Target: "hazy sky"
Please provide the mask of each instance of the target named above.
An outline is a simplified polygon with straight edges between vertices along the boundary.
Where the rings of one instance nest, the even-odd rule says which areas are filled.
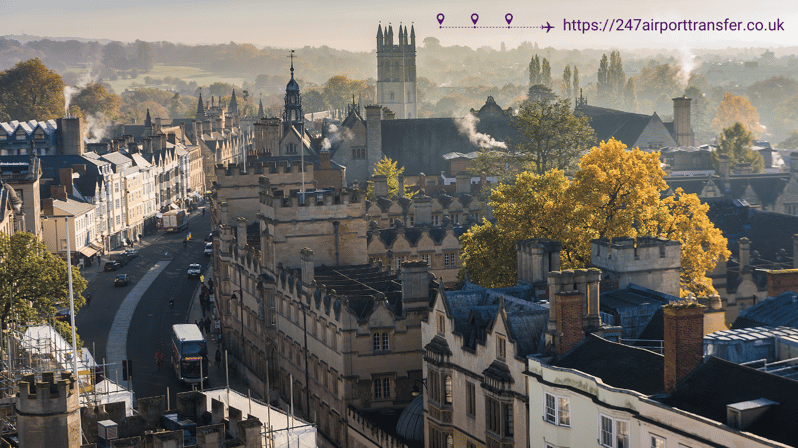
[[[524,41],[537,42],[541,47],[574,48],[724,48],[728,46],[775,46],[798,45],[798,0],[780,0],[761,2],[734,0],[662,0],[525,1],[421,0],[373,1],[357,0],[327,1],[315,0],[278,2],[270,0],[251,1],[161,0],[25,0],[0,0],[0,35],[25,33],[29,35],[122,40],[170,41],[188,43],[250,43],[285,48],[326,45],[334,48],[361,51],[374,50],[377,23],[414,23],[419,45],[425,37],[435,36],[445,45],[491,46],[498,49],[503,41],[511,49]],[[765,28],[782,21],[783,31],[691,32],[643,32],[642,27],[649,21],[723,21],[727,18],[733,22],[763,21]],[[564,20],[574,20],[603,22],[613,19],[641,19],[638,31],[580,33],[563,31]],[[554,28],[549,33],[535,28],[507,28],[506,14],[512,14],[512,26],[537,26],[549,22]],[[444,14],[443,26],[462,26],[468,28],[440,29],[437,14]],[[472,14],[480,16],[476,25],[498,27],[473,29]]]

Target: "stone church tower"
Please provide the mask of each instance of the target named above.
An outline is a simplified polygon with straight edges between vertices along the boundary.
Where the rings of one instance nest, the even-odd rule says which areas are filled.
[[[302,110],[300,90],[298,84],[294,78],[293,55],[293,49],[291,52],[291,78],[286,87],[285,102],[285,108],[283,116],[283,135],[287,135],[292,126],[296,128],[300,135],[304,135],[304,117]]]
[[[398,35],[398,44],[394,44],[394,36],[392,27],[389,23],[384,34],[382,27],[378,24],[377,41],[377,103],[392,110],[398,118],[417,118],[416,93],[416,50],[415,33],[412,24],[409,37],[407,27],[399,26]]]

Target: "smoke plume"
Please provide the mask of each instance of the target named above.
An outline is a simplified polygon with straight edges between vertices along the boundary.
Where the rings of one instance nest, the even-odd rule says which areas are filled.
[[[343,141],[349,141],[353,140],[354,136],[350,130],[346,127],[340,128],[334,124],[330,124],[327,130],[327,135],[322,141],[322,150],[329,150],[333,145]]]
[[[75,86],[64,86],[65,112],[67,112],[71,103],[71,99],[93,81],[93,78],[91,74],[91,70],[89,70],[83,74]]]
[[[467,136],[472,143],[480,148],[486,149],[497,148],[507,149],[507,145],[503,142],[498,141],[489,135],[482,133],[476,131],[476,126],[479,122],[479,118],[469,113],[466,117],[454,119],[460,133]]]

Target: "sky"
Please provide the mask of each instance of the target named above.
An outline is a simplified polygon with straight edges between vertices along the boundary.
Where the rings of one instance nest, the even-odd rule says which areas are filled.
[[[419,47],[424,38],[432,36],[440,40],[442,45],[490,46],[498,50],[503,42],[509,50],[526,41],[564,49],[603,49],[767,47],[798,45],[798,0],[774,0],[763,2],[732,0],[657,0],[528,1],[418,0],[374,1],[356,0],[310,0],[290,2],[261,1],[151,0],[120,1],[116,0],[0,0],[0,35],[26,35],[116,40],[130,42],[138,40],[188,43],[252,43],[259,47],[297,48],[323,46],[353,51],[374,51],[378,24],[414,24]],[[762,22],[765,31],[670,31],[663,33],[642,30],[652,22],[711,21],[727,21],[734,23]],[[573,28],[575,20],[595,23],[604,31],[565,31],[566,20]],[[637,29],[608,32],[615,18],[614,30],[622,23]],[[537,27],[547,23],[554,27],[547,32]],[[768,32],[769,26],[784,28]]]

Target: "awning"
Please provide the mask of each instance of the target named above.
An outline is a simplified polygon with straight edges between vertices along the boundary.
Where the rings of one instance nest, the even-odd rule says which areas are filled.
[[[176,210],[180,209],[180,207],[173,203],[169,205],[169,206],[171,210]]]
[[[100,251],[103,249],[102,245],[101,245],[97,243],[90,243],[90,247],[94,249],[99,252]]]
[[[91,257],[97,253],[97,250],[90,246],[87,246],[80,249],[79,252],[85,256],[86,257]]]

